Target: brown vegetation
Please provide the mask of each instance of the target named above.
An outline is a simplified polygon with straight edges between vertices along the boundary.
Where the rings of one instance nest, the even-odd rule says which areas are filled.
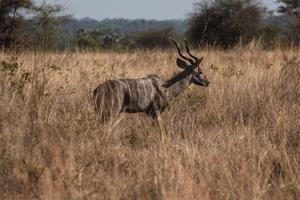
[[[0,80],[0,199],[26,199],[58,199],[300,199],[300,160],[299,156],[300,128],[300,81],[300,61],[295,56],[300,56],[299,51],[287,50],[264,51],[254,43],[246,47],[236,47],[232,50],[225,51],[206,49],[193,53],[204,58],[201,67],[212,86],[206,88],[192,86],[176,99],[171,102],[170,109],[162,114],[164,140],[161,139],[159,126],[144,114],[123,114],[121,120],[111,129],[98,124],[91,102],[92,91],[100,83],[108,79],[124,77],[140,77],[153,73],[166,79],[179,70],[176,64],[177,51],[137,51],[130,53],[46,53],[18,53],[18,59],[12,58],[12,54],[0,53],[2,63]]]

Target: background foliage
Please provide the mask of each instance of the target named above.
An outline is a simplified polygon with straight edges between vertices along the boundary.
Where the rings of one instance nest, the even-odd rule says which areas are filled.
[[[300,0],[279,0],[276,2],[283,3],[285,4],[281,6],[280,5],[277,12],[285,14],[291,17],[291,19],[289,20],[285,20],[286,27],[287,27],[284,32],[285,37],[291,45],[296,45],[297,47],[300,43]]]
[[[190,27],[187,32],[188,38],[198,45],[202,43],[207,43],[210,45],[215,45],[227,48],[236,44],[241,39],[245,44],[255,38],[259,38],[262,34],[261,22],[265,11],[265,9],[260,6],[260,4],[250,0],[246,1],[234,0],[218,0],[213,2],[209,1],[202,1],[204,2],[194,4],[194,11],[190,17]]]
[[[137,20],[115,19],[105,19],[100,22],[99,21],[86,18],[79,20],[73,19],[72,15],[66,14],[66,8],[58,4],[50,5],[45,2],[40,6],[36,6],[31,0],[15,0],[13,1],[1,0],[1,8],[0,17],[3,22],[0,26],[0,46],[6,49],[18,49],[23,48],[35,50],[40,49],[44,51],[105,51],[109,50],[118,51],[126,51],[138,48],[144,48],[153,49],[158,48],[165,49],[170,47],[170,43],[167,39],[171,37],[178,39],[185,37],[196,46],[203,45],[217,46],[223,48],[230,48],[241,42],[245,45],[254,39],[262,41],[265,49],[271,49],[277,46],[284,48],[288,48],[292,46],[298,46],[299,42],[299,0],[287,1],[279,1],[285,4],[279,7],[279,12],[284,13],[284,16],[266,18],[266,9],[254,0],[243,1],[239,0],[232,0],[228,1],[218,0],[214,2],[204,1],[194,4],[194,10],[186,20],[166,20],[162,21],[138,19]]]
[[[19,45],[24,42],[25,38],[27,38],[23,34],[23,30],[26,25],[27,21],[24,17],[24,13],[22,11],[29,9],[33,6],[32,1],[28,0],[1,0],[0,3],[0,46],[6,48],[14,47]]]

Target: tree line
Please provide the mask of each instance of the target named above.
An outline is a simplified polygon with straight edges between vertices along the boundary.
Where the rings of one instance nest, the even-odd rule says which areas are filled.
[[[186,20],[167,20],[163,21],[149,20],[104,19],[100,22],[87,18],[80,20],[73,19],[71,15],[64,14],[65,8],[59,4],[51,5],[45,2],[39,6],[35,5],[32,0],[0,0],[0,47],[6,49],[42,49],[46,51],[80,50],[85,51],[127,50],[138,48],[159,48],[164,49],[170,47],[169,37],[177,39],[185,37],[195,46],[207,44],[207,45],[216,46],[226,49],[234,46],[239,42],[246,44],[254,39],[260,39],[266,48],[273,48],[277,46],[298,46],[300,42],[300,0],[277,0],[284,4],[278,7],[278,12],[286,15],[288,20],[283,20],[280,25],[276,24],[269,25],[262,23],[265,18],[268,10],[255,0],[218,0],[214,1],[206,0],[194,4],[194,10]]]

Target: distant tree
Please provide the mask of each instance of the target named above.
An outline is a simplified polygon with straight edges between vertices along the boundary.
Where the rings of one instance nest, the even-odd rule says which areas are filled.
[[[278,7],[278,11],[276,12],[287,14],[295,17],[299,19],[300,19],[300,0],[277,0],[277,3],[282,3],[286,4]]]
[[[30,9],[32,5],[33,5],[31,0],[0,0],[0,47],[4,46],[6,48],[15,47],[13,46],[17,45],[21,43],[23,39],[23,29],[26,24],[26,21],[22,12],[22,11]]]
[[[100,31],[95,29],[93,30],[88,30],[88,31],[82,28],[79,28],[77,32],[76,39],[76,45],[79,50],[90,51],[95,51],[103,49],[101,47],[102,40],[101,38],[103,35],[104,34]]]
[[[262,26],[263,32],[263,44],[265,48],[269,49],[273,49],[279,47],[283,44],[282,37],[281,38],[282,33],[284,30],[282,27],[274,25],[275,26],[263,24]]]
[[[102,24],[95,28],[90,30],[86,30],[83,28],[79,28],[77,32],[76,39],[76,45],[79,50],[90,51],[100,51],[110,49],[114,49],[116,50],[130,48],[132,47],[132,41],[126,36],[125,35],[124,31],[120,28],[118,28],[113,25],[107,23],[103,24]]]
[[[292,17],[292,20],[290,20],[286,21],[287,27],[287,28],[285,32],[286,39],[292,44],[295,45],[299,45],[300,43],[300,0],[278,0],[277,3],[282,3],[286,4],[278,7],[278,12],[286,14]]]
[[[174,35],[174,31],[173,33],[174,28],[172,27],[169,27],[165,28],[157,28],[159,29],[149,28],[148,30],[139,32],[135,37],[134,40],[137,46],[140,47],[149,49],[160,48],[165,49],[169,47],[170,47],[171,43],[170,44],[169,38],[172,38]]]
[[[248,43],[251,39],[259,37],[262,33],[261,22],[267,10],[259,5],[262,5],[252,0],[217,0],[213,2],[206,0],[202,2],[194,4],[194,12],[190,14],[190,27],[187,32],[188,37],[194,44],[198,45],[202,43],[207,43],[211,45],[219,45],[222,47],[227,48],[236,44],[241,37],[244,43]]]
[[[58,4],[52,5],[48,5],[44,0],[44,3],[40,6],[33,6],[31,10],[34,16],[30,19],[30,23],[33,31],[33,35],[35,43],[35,45],[42,47],[44,51],[49,50],[57,50],[58,48],[60,37],[59,38],[60,32],[60,27],[62,23],[68,20],[72,17],[72,15],[62,14],[62,12],[66,10],[64,7]]]

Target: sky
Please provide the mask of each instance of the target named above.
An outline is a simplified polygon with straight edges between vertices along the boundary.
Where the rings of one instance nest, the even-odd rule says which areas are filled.
[[[180,19],[184,19],[188,18],[189,13],[193,12],[193,3],[202,1],[198,0],[46,0],[46,3],[53,4],[58,4],[63,5],[68,9],[67,14],[73,14],[73,17],[77,19],[88,17],[92,19],[101,20],[107,18],[113,19],[113,18],[136,19],[144,19],[151,20],[149,19],[161,20]],[[260,0],[263,6],[267,7],[269,11],[270,10],[276,10],[281,4],[276,3],[275,4],[276,0]],[[33,0],[38,5],[44,2],[44,0]]]

